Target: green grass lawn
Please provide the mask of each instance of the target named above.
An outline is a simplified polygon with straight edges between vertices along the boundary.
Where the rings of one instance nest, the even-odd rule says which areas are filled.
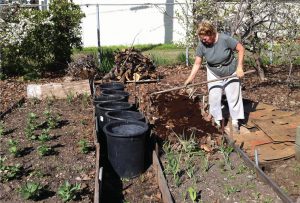
[[[157,66],[162,65],[166,65],[185,64],[186,59],[185,58],[185,47],[180,47],[174,44],[150,44],[148,45],[135,45],[134,48],[141,50],[143,54],[150,57]],[[114,64],[114,52],[116,51],[123,50],[131,46],[122,46],[105,46],[101,47],[101,62],[100,71],[104,72],[108,72],[112,68]],[[93,54],[97,58],[98,52],[97,54],[98,47],[87,47],[80,51],[75,49],[73,56],[74,57],[79,54]],[[274,53],[273,64],[279,65],[282,64],[287,64],[287,61],[283,61],[284,57],[280,57]],[[262,59],[264,64],[269,64],[270,60],[269,56],[270,52],[264,51],[262,54]],[[249,65],[255,65],[250,53],[246,53],[245,59],[245,63]],[[189,51],[189,64],[193,64],[195,49],[190,48]],[[294,58],[294,64],[300,64],[300,57]],[[295,46],[299,46],[298,44]]]
[[[179,47],[173,44],[157,44],[155,45],[151,44],[149,45],[137,45],[133,47],[137,49],[141,50],[144,55],[150,57],[156,65],[168,65],[181,64],[185,64],[185,47]],[[123,50],[130,47],[126,46],[105,46],[101,48],[101,55],[102,53],[101,62],[102,66],[100,66],[100,71],[106,72],[110,70],[114,64],[114,60],[113,55],[115,51]],[[93,54],[96,58],[98,54],[97,52],[98,47],[88,47],[81,50],[75,50],[73,56],[74,57],[81,54]],[[195,50],[190,50],[190,63],[192,60],[193,55]]]

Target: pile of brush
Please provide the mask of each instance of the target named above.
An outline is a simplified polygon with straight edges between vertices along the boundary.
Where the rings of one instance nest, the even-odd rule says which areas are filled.
[[[128,81],[138,81],[144,79],[154,79],[158,78],[155,72],[155,66],[151,59],[146,56],[145,56],[138,50],[133,48],[129,48],[116,53],[115,56],[115,64],[114,66],[109,73],[105,75],[102,79],[105,80],[111,79],[112,80],[117,80],[124,83]]]
[[[71,80],[89,79],[94,78],[97,73],[97,68],[95,59],[93,55],[79,55],[71,62],[68,65],[67,71],[67,75],[73,79]]]

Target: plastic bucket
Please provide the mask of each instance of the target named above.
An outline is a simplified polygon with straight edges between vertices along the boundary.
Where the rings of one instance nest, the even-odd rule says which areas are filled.
[[[106,124],[103,129],[106,135],[107,139],[107,144],[108,158],[114,170],[120,177],[131,178],[143,173],[144,169],[145,155],[145,139],[148,132],[149,127],[145,122],[137,121],[115,121]]]
[[[133,111],[109,111],[105,113],[106,124],[107,123],[114,121],[128,121],[126,120],[140,121],[145,122],[145,118],[144,115],[139,112]]]
[[[99,85],[101,91],[106,90],[124,90],[124,84],[119,82],[112,82],[108,83],[104,83]]]
[[[128,92],[120,90],[103,90],[101,93],[101,95],[105,96],[112,95],[120,95],[124,97],[125,97],[125,101],[128,101],[130,94]]]

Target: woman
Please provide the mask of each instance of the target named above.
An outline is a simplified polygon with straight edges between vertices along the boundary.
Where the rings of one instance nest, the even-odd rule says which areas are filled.
[[[195,61],[191,72],[184,84],[187,85],[195,78],[196,74],[200,67],[204,57],[207,62],[207,81],[212,80],[231,75],[236,75],[235,77],[214,82],[208,83],[209,97],[209,111],[218,127],[220,127],[221,121],[223,119],[221,105],[222,91],[225,91],[226,96],[232,121],[232,125],[234,133],[239,133],[239,126],[238,119],[244,119],[244,110],[242,98],[240,80],[244,75],[243,67],[244,57],[244,48],[241,43],[229,36],[222,33],[218,33],[215,27],[207,21],[199,23],[197,33],[200,41],[197,47]],[[238,58],[236,61],[233,51],[238,51]]]

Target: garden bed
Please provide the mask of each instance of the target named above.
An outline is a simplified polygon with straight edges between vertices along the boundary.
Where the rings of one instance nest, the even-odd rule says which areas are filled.
[[[212,170],[218,174],[221,178],[228,180],[222,168],[218,167],[222,161],[219,158],[223,156],[220,152],[221,143],[219,139],[221,136],[212,126],[211,122],[206,122],[201,116],[201,103],[194,101],[188,99],[186,93],[182,91],[167,93],[152,97],[149,96],[153,92],[179,86],[187,77],[190,71],[189,69],[180,66],[176,68],[162,68],[158,69],[161,73],[162,79],[160,83],[154,84],[139,84],[131,86],[132,93],[137,94],[140,101],[139,107],[153,124],[156,135],[161,148],[167,141],[171,142],[175,149],[179,148],[179,140],[194,133],[198,149],[206,152],[204,157],[208,157],[213,166]],[[266,73],[269,80],[260,83],[255,74],[247,75],[243,81],[243,94],[245,98],[258,102],[264,102],[273,105],[279,109],[299,112],[300,106],[299,100],[300,96],[300,90],[297,86],[289,85],[286,81],[288,73],[288,69],[283,69],[279,70],[279,67],[271,67]],[[243,187],[238,189],[232,183],[233,191],[229,196],[226,190],[225,183],[219,182],[222,187],[216,187],[214,193],[219,194],[213,197],[208,195],[204,190],[202,198],[211,200],[224,200],[229,199],[230,201],[249,200],[278,200],[277,196],[268,185],[264,185],[258,178],[249,181],[245,175],[253,173],[250,169],[246,167],[245,174],[240,176],[236,170],[243,164],[241,160],[234,152],[232,161],[235,169],[228,172],[227,176],[235,176],[235,181],[241,181],[242,186],[246,184],[252,184],[253,189],[249,191]],[[278,173],[275,168],[270,166],[267,174],[274,179],[275,183],[287,194],[295,201],[299,195],[299,190],[298,183],[295,182],[295,171],[299,167],[299,163],[295,162],[284,160],[276,165],[282,174],[285,170],[278,165],[285,165],[285,168],[290,168],[285,175],[286,181],[281,181],[275,177]],[[167,177],[172,193],[181,198],[179,202],[186,198],[188,186],[193,185],[184,173],[184,167],[180,169],[181,180],[183,183],[188,182],[181,191],[179,196],[174,183],[170,177],[170,171],[164,163],[163,167],[166,171]],[[198,193],[201,189],[202,185],[206,185],[205,181],[216,176],[216,174],[204,173],[202,168],[203,162],[203,156],[199,156],[194,162],[197,166],[198,175],[203,182],[196,187]],[[205,81],[205,70],[200,70],[195,82]],[[299,67],[295,67],[291,80],[295,83],[300,72]],[[206,85],[197,87],[197,93],[203,95],[207,95]],[[164,155],[161,160],[166,163],[168,161]],[[182,166],[186,159],[181,159]],[[295,187],[289,191],[288,187]],[[223,196],[218,195],[223,194]]]
[[[44,101],[34,99],[28,100],[21,106],[15,109],[4,117],[4,132],[0,139],[1,149],[1,167],[0,202],[26,202],[25,198],[31,198],[39,201],[48,202],[58,202],[67,197],[67,192],[71,192],[72,187],[74,195],[69,198],[82,202],[89,202],[93,201],[94,188],[95,166],[95,159],[93,130],[92,115],[93,109],[89,97],[81,96],[77,98],[70,97],[66,100],[54,100],[50,98]],[[32,192],[26,191],[25,185],[30,183],[34,186],[38,186],[39,190]],[[70,183],[71,187],[66,187],[64,191],[62,186],[66,181]],[[59,190],[63,194],[59,197]]]
[[[2,164],[0,192],[0,202],[26,202],[20,195],[19,189],[27,182],[39,183],[44,188],[37,200],[45,202],[52,202],[61,201],[57,193],[59,186],[67,180],[72,184],[81,183],[74,201],[81,202],[90,202],[94,199],[95,175],[95,165],[94,137],[93,133],[94,127],[92,116],[93,112],[93,107],[90,100],[86,106],[86,96],[82,96],[77,99],[57,100],[48,99],[44,101],[34,100],[28,100],[3,118],[5,133],[0,139],[1,147],[0,151],[1,159],[8,157]],[[170,169],[167,165],[168,160],[166,151],[160,150],[163,165],[170,189],[176,201],[191,201],[189,194],[194,191],[197,198],[210,201],[235,201],[239,202],[251,200],[274,201],[278,199],[271,189],[258,180],[253,172],[247,168],[235,152],[229,154],[233,168],[229,168],[225,163],[223,151],[231,148],[222,141],[220,133],[208,122],[201,118],[201,103],[188,99],[186,93],[181,91],[164,94],[150,98],[149,93],[178,86],[187,78],[191,68],[179,66],[176,67],[159,67],[157,70],[162,78],[160,83],[138,84],[127,84],[126,90],[131,93],[130,103],[138,103],[139,110],[143,112],[150,122],[159,144],[162,149],[168,142],[175,153],[181,153],[180,164],[180,183],[177,187]],[[289,70],[278,67],[271,67],[267,74],[269,80],[261,83],[254,74],[246,76],[243,82],[243,97],[251,100],[271,104],[280,109],[299,112],[300,106],[300,89],[295,85],[290,85],[285,82]],[[160,195],[158,187],[154,180],[156,176],[151,167],[143,175],[131,180],[121,180],[118,193],[123,200],[135,202],[137,198],[156,202],[160,202],[164,193]],[[265,171],[280,187],[295,200],[299,194],[298,172],[299,164],[293,158],[264,166]],[[36,138],[32,140],[24,135],[30,113],[37,114],[37,127],[34,131],[38,138],[48,128],[46,112],[50,108],[52,113],[59,116],[58,125],[49,130],[50,140],[43,143],[53,149],[46,157],[38,154],[41,149],[42,142]],[[5,92],[5,99],[1,100],[1,112],[5,112],[11,106],[17,102],[26,92],[25,85],[15,94],[10,88],[14,81],[0,82],[1,90],[1,99]],[[188,139],[193,132],[197,146],[197,153],[191,159],[183,158],[182,146],[180,141]],[[186,161],[195,167],[194,178],[190,178],[186,171]],[[81,153],[80,140],[86,140],[90,150],[87,154]],[[15,168],[20,163],[20,172],[3,178],[3,174]],[[14,147],[13,141],[17,141],[20,152],[18,157],[13,156]],[[201,69],[196,82],[205,81],[205,71]],[[205,85],[197,88],[197,93],[204,95],[208,93]],[[295,67],[292,77],[294,81],[299,77],[300,69]],[[148,189],[142,189],[138,186],[143,180]],[[108,188],[103,184],[102,191]],[[136,194],[130,191],[141,191]],[[206,170],[207,162],[210,167]],[[210,188],[213,192],[205,188]]]

